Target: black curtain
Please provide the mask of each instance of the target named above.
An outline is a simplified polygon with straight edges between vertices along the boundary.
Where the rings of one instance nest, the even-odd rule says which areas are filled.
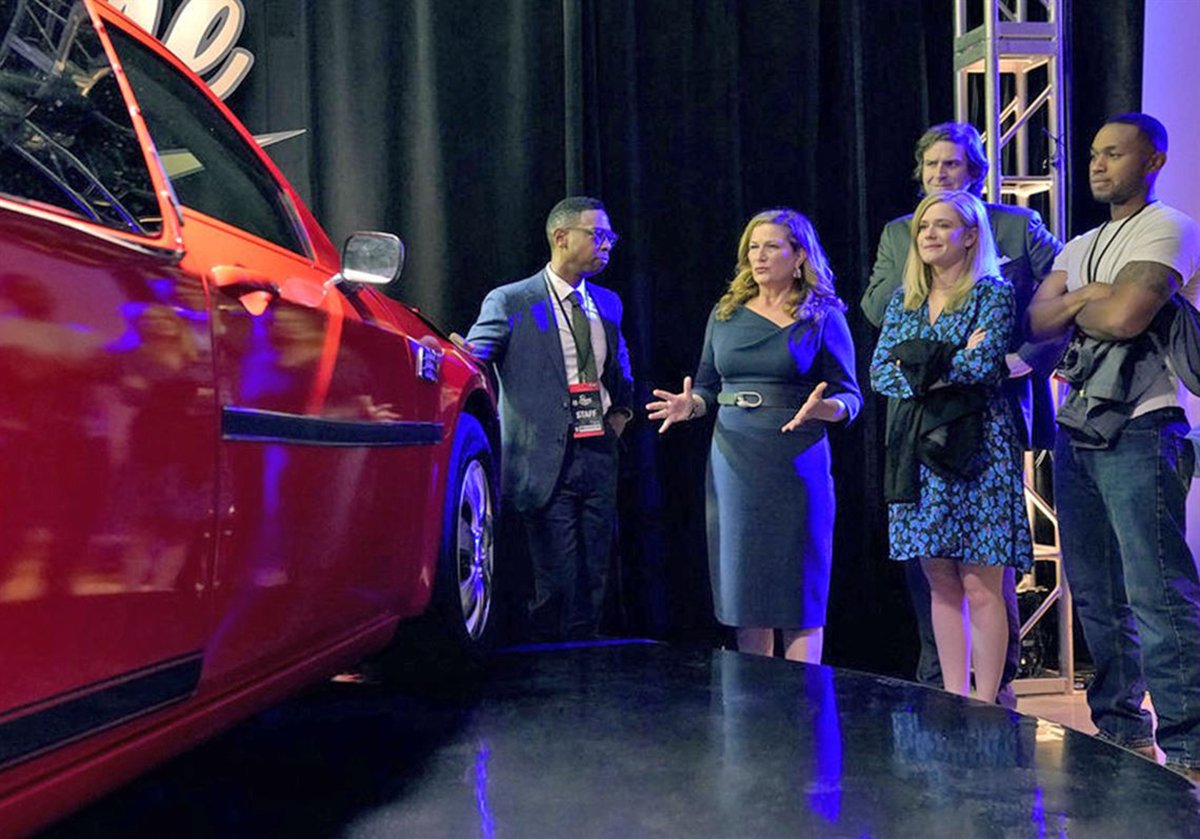
[[[586,72],[581,75],[584,190],[603,195],[628,242],[605,278],[626,298],[629,337],[644,395],[654,386],[676,387],[694,369],[708,312],[731,276],[738,236],[748,216],[767,206],[790,205],[812,216],[836,270],[864,365],[874,336],[858,315],[857,304],[882,222],[911,208],[916,188],[910,179],[912,139],[931,121],[951,118],[951,30],[941,4],[636,2],[585,4],[581,32]],[[703,477],[710,429],[705,423],[681,427],[662,438],[645,422],[630,434],[623,512],[626,606],[634,626],[653,634],[702,636],[713,633],[704,542]],[[906,626],[909,617],[898,570],[884,560],[886,521],[878,490],[880,410],[871,396],[857,424],[833,434],[839,517],[827,660],[873,669],[908,671],[910,633],[878,632],[877,627]],[[874,171],[891,168],[888,178],[869,177],[868,158]],[[945,102],[947,107],[930,112],[929,101]]]
[[[811,216],[834,267],[859,352],[861,386],[874,336],[857,307],[883,223],[916,204],[911,146],[927,125],[953,118],[952,6],[944,0],[492,0],[486,2],[246,0],[248,29],[243,38],[257,54],[257,66],[229,102],[255,132],[305,128],[306,135],[270,149],[337,242],[354,229],[395,230],[409,243],[409,262],[396,293],[450,330],[468,328],[487,289],[536,271],[548,258],[542,227],[547,210],[565,194],[584,193],[604,198],[622,240],[600,281],[621,293],[641,398],[655,385],[675,388],[696,363],[709,310],[731,275],[738,236],[747,217],[766,206],[789,205]],[[698,422],[661,436],[644,420],[627,433],[622,482],[621,553],[616,610],[625,631],[678,639],[713,640],[704,540],[703,476],[710,428]],[[886,512],[881,499],[882,403],[869,393],[857,423],[832,432],[839,509],[826,661],[908,676],[915,660],[914,631],[899,568],[886,559]],[[1121,14],[1096,12],[1094,20],[1133,26],[1133,16],[1119,0],[1096,0]],[[1079,92],[1093,82],[1074,82],[1072,102],[1077,115],[1085,111]],[[1092,39],[1093,29],[1077,15],[1071,32]],[[1097,58],[1107,85],[1112,55]]]
[[[1068,56],[1068,93],[1070,128],[1069,144],[1072,166],[1067,208],[1068,226],[1071,235],[1081,234],[1108,219],[1108,208],[1091,199],[1087,170],[1091,141],[1105,119],[1115,114],[1141,110],[1144,31],[1144,0],[1063,0],[1067,8]]]

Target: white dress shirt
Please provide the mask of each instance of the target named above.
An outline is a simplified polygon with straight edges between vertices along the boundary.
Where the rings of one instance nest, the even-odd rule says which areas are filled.
[[[570,308],[573,304],[571,295],[577,291],[583,299],[583,309],[589,320],[591,342],[598,379],[603,370],[607,352],[607,342],[604,327],[593,299],[588,292],[586,280],[581,280],[577,287],[572,286],[556,273],[548,263],[545,270],[553,311],[559,334],[568,384],[579,383],[578,355],[570,321]],[[611,398],[604,385],[600,382],[600,389],[603,411],[606,415],[611,405]]]

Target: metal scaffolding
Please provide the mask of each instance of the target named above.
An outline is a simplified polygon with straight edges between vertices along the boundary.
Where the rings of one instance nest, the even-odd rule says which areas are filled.
[[[1036,204],[1051,231],[1064,240],[1066,231],[1066,174],[1069,164],[1066,140],[1067,98],[1064,77],[1063,0],[955,0],[955,119],[981,127],[990,168],[985,187],[987,199],[997,203]],[[1025,468],[1026,505],[1034,538],[1035,569],[1019,582],[1018,591],[1038,601],[1020,629],[1024,649],[1037,624],[1057,605],[1058,675],[1022,677],[1013,683],[1018,694],[1074,692],[1074,668],[1071,600],[1062,567],[1057,520],[1052,507],[1035,488],[1035,476],[1049,464],[1048,453],[1027,454]],[[1038,565],[1052,569],[1053,585],[1039,585]]]
[[[1047,194],[1045,218],[1051,231],[1062,238],[1065,232],[1065,174],[1068,165],[1065,138],[1067,121],[1063,58],[1062,0],[956,0],[954,58],[956,81],[955,119],[981,124],[990,166],[985,188],[988,200],[998,202],[1006,198],[1027,207],[1034,195]],[[978,102],[981,87],[983,103]]]

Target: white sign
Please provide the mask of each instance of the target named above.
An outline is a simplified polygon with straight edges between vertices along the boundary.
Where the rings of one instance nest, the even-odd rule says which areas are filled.
[[[182,0],[161,36],[158,32],[166,0],[107,0],[110,4],[161,40],[165,46],[192,70],[203,78],[214,93],[221,99],[227,98],[244,80],[254,63],[254,54],[236,44],[245,24],[245,9],[242,0]]]

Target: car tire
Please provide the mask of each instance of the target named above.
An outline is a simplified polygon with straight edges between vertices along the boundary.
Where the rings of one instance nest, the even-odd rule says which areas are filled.
[[[477,660],[489,649],[497,622],[496,607],[495,546],[496,524],[499,504],[496,465],[490,442],[481,424],[470,414],[462,414],[457,424],[448,472],[451,479],[447,486],[436,581],[431,608],[435,610],[451,640],[457,643],[466,657]]]
[[[443,508],[441,537],[432,597],[426,614],[400,624],[394,644],[379,661],[386,676],[402,685],[419,691],[454,689],[465,680],[472,681],[481,673],[481,665],[497,634],[500,621],[495,572],[495,532],[499,506],[497,465],[490,440],[477,418],[463,413],[457,421],[447,473],[449,477]]]

